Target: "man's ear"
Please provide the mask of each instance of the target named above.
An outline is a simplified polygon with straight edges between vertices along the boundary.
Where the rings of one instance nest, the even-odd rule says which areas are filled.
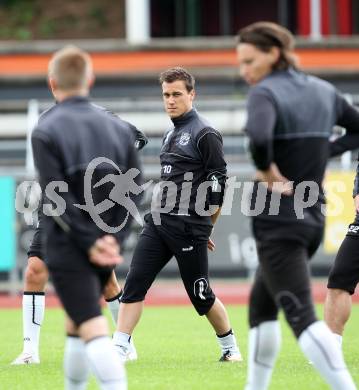
[[[94,73],[93,72],[90,78],[89,77],[88,86],[90,88],[92,88],[95,82],[95,80],[96,78]]]
[[[190,93],[191,97],[191,101],[193,101],[196,95],[196,93],[194,89],[192,89]]]
[[[51,77],[48,77],[48,84],[50,88],[53,95],[54,95],[57,88],[57,84],[55,79]]]
[[[279,61],[280,53],[280,49],[278,47],[274,46],[270,49],[270,53],[272,58],[272,62],[273,64],[277,63],[278,59]]]

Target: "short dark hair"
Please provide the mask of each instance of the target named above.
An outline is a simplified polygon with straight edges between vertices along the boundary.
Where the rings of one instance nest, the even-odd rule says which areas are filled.
[[[175,67],[173,68],[167,69],[167,70],[161,73],[159,77],[159,81],[161,85],[165,82],[170,83],[180,80],[180,81],[184,81],[186,89],[189,92],[193,90],[195,85],[195,78],[185,69],[181,67]]]
[[[275,23],[262,21],[251,24],[239,30],[238,35],[238,44],[247,43],[252,45],[264,52],[269,52],[274,47],[278,47],[280,54],[278,61],[273,66],[273,70],[283,70],[292,67],[297,68],[297,59],[293,52],[295,41],[291,32],[287,29]]]

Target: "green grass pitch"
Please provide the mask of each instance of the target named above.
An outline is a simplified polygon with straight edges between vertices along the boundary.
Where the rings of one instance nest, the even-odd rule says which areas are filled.
[[[126,364],[130,390],[235,390],[243,389],[246,375],[246,362],[239,364],[230,363],[222,364],[217,361],[220,356],[219,349],[213,332],[205,318],[198,317],[192,308],[184,306],[165,307],[146,307],[140,323],[134,334],[134,338],[140,360]],[[10,366],[10,362],[21,352],[21,311],[18,309],[0,310],[0,343],[1,347],[0,358],[0,390],[55,390],[63,388],[62,359],[64,342],[63,325],[63,313],[58,309],[47,309],[42,329],[41,346],[41,365]],[[301,354],[289,329],[282,319],[282,327],[283,341],[280,356],[275,369],[270,390],[320,390],[328,387]],[[344,340],[344,351],[347,363],[357,383],[359,383],[359,305],[354,305],[351,319],[347,327]],[[228,306],[229,314],[244,357],[247,357],[247,312],[245,306]],[[98,389],[93,378],[87,389]],[[320,315],[323,310],[319,305],[317,310]]]

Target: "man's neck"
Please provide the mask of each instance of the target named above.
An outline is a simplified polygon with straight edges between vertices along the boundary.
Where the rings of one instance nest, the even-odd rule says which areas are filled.
[[[87,90],[80,89],[82,90],[61,91],[56,91],[55,96],[56,101],[60,103],[61,102],[70,98],[77,97],[87,97],[89,93]]]

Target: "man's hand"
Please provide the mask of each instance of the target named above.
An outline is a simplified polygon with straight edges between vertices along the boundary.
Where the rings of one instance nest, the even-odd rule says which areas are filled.
[[[211,238],[209,238],[207,246],[210,251],[214,251],[215,249],[215,245]]]
[[[120,254],[120,247],[116,240],[113,236],[109,235],[105,235],[95,241],[94,245],[90,248],[89,253],[89,257],[91,262],[96,265],[101,266],[112,266],[123,262],[123,258]]]
[[[269,169],[265,171],[257,171],[255,176],[255,180],[262,182],[266,185],[269,190],[279,192],[283,194],[288,196],[293,194],[293,182],[289,181],[287,178],[282,175],[275,163],[271,163]]]
[[[354,199],[355,208],[356,212],[358,212],[359,214],[359,194],[355,196]]]

